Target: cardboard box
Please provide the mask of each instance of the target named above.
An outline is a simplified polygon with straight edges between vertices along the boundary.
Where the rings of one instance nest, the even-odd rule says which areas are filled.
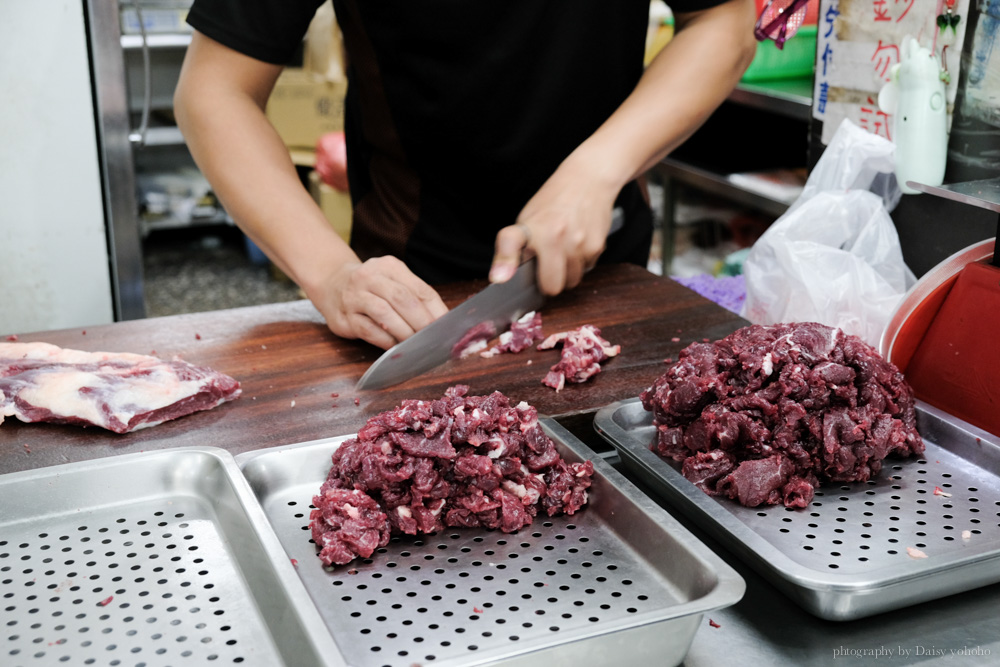
[[[288,148],[314,149],[317,139],[325,133],[343,130],[344,98],[347,83],[330,81],[324,77],[298,69],[288,68],[279,77],[268,101],[266,114]]]
[[[309,176],[309,190],[314,199],[320,207],[333,228],[344,241],[349,243],[352,224],[352,205],[349,193],[339,191],[322,182],[317,171],[310,171]]]

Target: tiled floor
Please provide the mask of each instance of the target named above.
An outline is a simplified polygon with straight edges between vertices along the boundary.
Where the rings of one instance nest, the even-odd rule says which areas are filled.
[[[282,276],[276,276],[267,264],[255,264],[249,258],[243,235],[237,228],[228,225],[177,230],[166,230],[152,233],[144,241],[144,284],[148,317],[198,312],[303,299],[297,286]]]

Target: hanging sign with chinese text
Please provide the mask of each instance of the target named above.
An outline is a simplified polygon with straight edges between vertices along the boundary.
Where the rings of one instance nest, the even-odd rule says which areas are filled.
[[[827,144],[844,117],[871,132],[892,140],[892,118],[878,107],[878,93],[890,78],[893,66],[900,62],[900,47],[907,36],[914,37],[938,59],[945,82],[949,115],[956,96],[960,58],[970,0],[821,0],[818,27],[813,116],[823,122],[822,143]]]

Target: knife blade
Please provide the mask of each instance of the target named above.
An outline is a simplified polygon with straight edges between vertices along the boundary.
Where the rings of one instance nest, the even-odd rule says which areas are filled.
[[[470,329],[485,322],[491,323],[498,332],[506,329],[511,322],[531,311],[540,308],[545,298],[538,289],[536,281],[536,259],[532,258],[522,264],[508,281],[490,285],[410,337],[391,348],[372,364],[357,383],[356,390],[373,390],[395,385],[429,370],[451,359],[453,348]]]

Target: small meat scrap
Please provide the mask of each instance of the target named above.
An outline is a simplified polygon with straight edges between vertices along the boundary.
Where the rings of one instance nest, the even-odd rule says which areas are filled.
[[[324,486],[321,493],[313,498],[313,504],[316,508],[310,513],[310,524],[313,540],[320,549],[319,557],[326,564],[345,564],[357,557],[368,557],[378,548],[386,545],[390,537],[390,529],[387,517],[373,498],[361,491]]]
[[[231,377],[208,368],[195,366],[178,358],[166,361],[150,356],[126,353],[88,352],[61,348],[47,343],[0,343],[0,424],[5,417],[13,416],[24,422],[47,422],[101,427],[121,434],[149,427],[202,410],[210,409],[238,397],[241,392],[239,383]]]
[[[310,526],[324,564],[344,564],[356,557],[367,557],[393,534],[416,534],[436,532],[448,527],[488,528],[510,533],[530,524],[535,514],[573,514],[585,505],[593,471],[592,462],[567,463],[539,425],[536,410],[523,401],[515,405],[499,391],[487,396],[466,396],[469,387],[459,385],[448,389],[443,397],[434,401],[406,400],[399,407],[371,418],[354,438],[346,441],[333,453],[331,469],[314,502]]]
[[[112,602],[113,600],[113,596],[108,596],[108,597],[98,602],[97,604],[102,607],[106,606]]]
[[[503,353],[519,353],[532,346],[543,338],[541,314],[535,311],[531,311],[512,323],[510,329],[500,334],[498,344],[480,353],[482,357],[488,358]]]
[[[946,497],[950,497],[953,495],[950,493],[945,491],[938,486],[934,486],[933,495],[938,496]]]
[[[722,626],[710,618],[709,621],[709,625],[714,628],[719,628]]]
[[[496,336],[497,331],[495,326],[492,322],[486,321],[478,324],[469,329],[462,337],[452,348],[451,353],[451,358],[463,358],[480,352],[486,349],[489,340]]]
[[[866,481],[880,473],[883,459],[891,454],[903,457],[923,454],[924,445],[916,429],[914,396],[901,373],[859,338],[814,322],[746,327],[715,343],[694,343],[681,350],[677,361],[641,395],[642,405],[652,413],[658,436],[653,448],[660,456],[680,463],[681,474],[708,494],[729,497],[748,507],[781,503],[787,507],[804,508],[811,502],[816,488],[823,482]]]
[[[906,547],[906,551],[909,557],[916,559],[923,559],[928,558],[927,554],[919,549],[912,547]]]
[[[967,541],[971,540],[972,534],[973,533],[969,530],[963,530],[961,534],[961,538],[965,541]]]
[[[601,371],[600,362],[620,353],[620,345],[612,345],[601,337],[601,330],[592,325],[583,325],[579,329],[550,335],[538,346],[539,350],[551,349],[562,343],[561,359],[557,364],[553,365],[547,375],[543,378],[542,383],[558,391],[562,389],[566,382],[577,383],[584,382]]]

